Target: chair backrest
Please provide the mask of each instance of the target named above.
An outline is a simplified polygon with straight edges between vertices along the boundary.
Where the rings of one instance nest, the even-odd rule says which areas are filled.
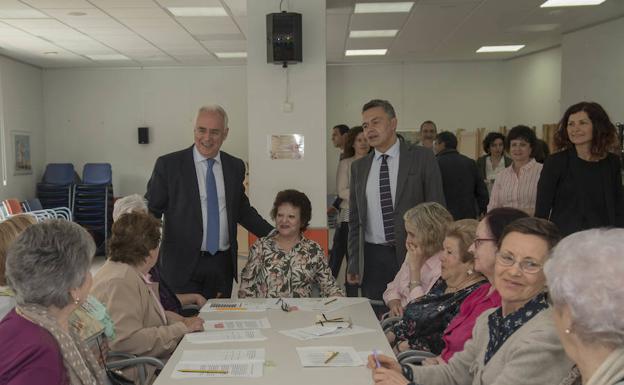
[[[23,211],[20,203],[19,200],[15,199],[6,199],[3,203],[7,209],[8,213],[12,215],[23,213]]]
[[[43,207],[39,199],[37,198],[33,198],[35,199],[31,199],[27,200],[24,202],[28,212],[29,211],[43,210]]]
[[[86,163],[83,169],[83,184],[112,184],[112,169],[110,163]]]
[[[43,176],[43,182],[46,183],[60,185],[68,185],[74,183],[74,175],[75,173],[73,164],[69,163],[51,163],[46,166],[45,172]]]

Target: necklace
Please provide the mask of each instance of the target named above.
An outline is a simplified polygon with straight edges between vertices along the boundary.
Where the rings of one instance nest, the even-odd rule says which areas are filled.
[[[470,274],[461,282],[457,285],[455,286],[451,286],[447,284],[447,288],[445,292],[455,292],[470,286],[484,279],[483,278],[480,274]]]

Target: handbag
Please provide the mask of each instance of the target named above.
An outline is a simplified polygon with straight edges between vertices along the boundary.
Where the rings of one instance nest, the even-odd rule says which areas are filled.
[[[106,358],[104,357],[104,353],[100,344],[100,340],[98,338],[97,344],[100,354],[100,358],[106,374],[107,380],[108,385],[134,385],[134,382],[126,377],[117,370],[111,369],[108,367]]]

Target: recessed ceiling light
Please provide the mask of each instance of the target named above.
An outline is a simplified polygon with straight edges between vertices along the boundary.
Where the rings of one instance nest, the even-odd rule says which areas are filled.
[[[387,2],[385,3],[356,3],[355,6],[354,13],[403,13],[410,12],[414,2]]]
[[[69,12],[68,15],[73,16],[84,16],[88,14],[86,12],[76,11],[71,11],[73,12]]]
[[[357,31],[353,30],[355,31],[350,31],[349,38],[360,38],[391,37],[395,37],[399,30],[361,30]]]
[[[97,54],[95,55],[84,55],[86,56],[92,60],[97,61],[103,61],[122,60],[131,60],[131,59],[123,55],[119,54]]]
[[[346,56],[381,56],[386,55],[387,51],[387,49],[359,49],[355,50],[346,50],[345,53]]]
[[[548,0],[539,7],[545,8],[548,7],[557,7],[578,6],[583,6],[598,5],[604,2],[606,0]]]
[[[239,58],[246,58],[247,56],[247,52],[215,52],[215,54],[218,58],[222,59]]]
[[[181,17],[199,17],[222,16],[228,16],[228,15],[224,8],[220,7],[166,7],[174,16]]]
[[[478,53],[482,53],[503,52],[515,52],[525,47],[525,45],[502,45],[500,46],[483,46],[476,51]]]

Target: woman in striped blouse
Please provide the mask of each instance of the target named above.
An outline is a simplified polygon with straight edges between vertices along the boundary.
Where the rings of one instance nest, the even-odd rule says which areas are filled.
[[[520,125],[512,128],[509,132],[505,143],[512,160],[512,164],[497,174],[492,190],[488,207],[488,211],[498,207],[511,207],[520,209],[524,211],[529,215],[534,215],[535,209],[537,190],[537,186],[542,168],[542,164],[536,162],[533,155],[537,142],[536,136],[532,129],[526,126]]]

